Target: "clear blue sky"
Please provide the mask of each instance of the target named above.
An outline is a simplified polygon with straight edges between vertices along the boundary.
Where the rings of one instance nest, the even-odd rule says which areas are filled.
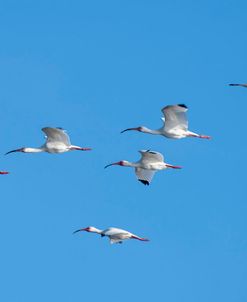
[[[227,302],[247,302],[247,221],[246,178],[247,158],[246,127],[247,89],[227,86],[229,82],[247,82],[247,34],[246,1],[190,1],[47,1],[10,1],[0,2],[0,89],[1,153],[0,170],[9,170],[12,174],[1,177],[0,227],[1,243],[1,285],[0,300],[5,302],[82,301],[112,301]],[[195,139],[173,140],[132,132],[120,134],[121,129],[144,125],[155,129],[161,125],[161,108],[167,104],[185,103],[189,108],[190,130],[213,136],[211,141]],[[138,150],[147,148],[162,152],[169,163],[183,166],[183,170],[158,172],[149,188],[136,181],[133,169],[115,167],[103,170],[105,164],[123,159],[134,161],[139,158]],[[67,129],[74,144],[93,148],[93,152],[73,152],[59,155],[41,154],[17,154],[3,155],[6,151],[25,146],[34,147],[43,144],[43,134],[40,129],[45,126],[58,126]],[[76,228],[90,226],[105,228],[112,226],[123,228],[151,239],[149,243],[128,241],[121,245],[110,245],[106,238],[101,239],[95,234],[84,233],[71,235]]]

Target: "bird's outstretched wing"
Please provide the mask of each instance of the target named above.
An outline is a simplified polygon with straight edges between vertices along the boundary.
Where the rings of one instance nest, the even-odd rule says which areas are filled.
[[[137,177],[139,181],[143,183],[144,185],[148,185],[150,184],[155,173],[155,171],[153,170],[148,170],[140,168],[135,168],[135,172]]]
[[[129,232],[126,231],[122,229],[111,227],[103,231],[103,233],[105,236],[109,236],[111,245],[112,244],[115,243],[122,243],[122,240],[128,239],[129,237]]]
[[[140,150],[139,153],[140,153],[142,157],[141,158],[141,162],[145,163],[144,162],[146,161],[150,163],[161,162],[165,161],[164,160],[164,158],[162,154],[158,152],[149,150]]]
[[[66,131],[61,128],[57,128],[45,127],[46,128],[42,128],[42,130],[46,135],[47,142],[58,142],[62,143],[66,145],[71,145],[69,137],[66,132]]]
[[[165,107],[161,110],[163,112],[164,116],[165,117],[161,119],[165,122],[164,127],[167,132],[169,132],[174,129],[177,129],[188,130],[188,121],[187,117],[186,112],[188,109],[186,105],[182,104],[177,104],[179,105],[169,105]]]

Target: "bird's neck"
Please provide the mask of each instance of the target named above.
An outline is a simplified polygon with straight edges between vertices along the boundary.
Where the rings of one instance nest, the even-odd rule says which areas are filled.
[[[24,148],[23,152],[28,153],[35,153],[44,152],[44,149],[42,147],[38,148],[31,148],[27,147],[29,148]]]
[[[160,135],[161,133],[160,129],[155,130],[153,129],[145,128],[145,129],[141,131],[144,133],[146,133],[156,135]]]
[[[123,166],[130,167],[138,167],[139,166],[138,163],[134,162],[125,161]]]
[[[104,231],[96,228],[92,231],[91,232],[93,233],[102,234],[103,232]]]

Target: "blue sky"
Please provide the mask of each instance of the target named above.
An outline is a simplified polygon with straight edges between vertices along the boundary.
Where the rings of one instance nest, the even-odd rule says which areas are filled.
[[[240,87],[227,87],[230,82],[246,82],[247,25],[245,1],[46,1],[0,1],[0,46],[1,156],[0,170],[9,170],[12,174],[1,177],[0,227],[1,237],[1,300],[13,302],[50,301],[125,301],[242,302],[247,300],[247,252],[246,155],[247,147],[245,135],[247,102],[247,90]],[[172,140],[135,132],[120,133],[124,128],[144,125],[153,129],[161,127],[161,107],[184,102],[189,108],[190,130],[213,136],[211,141],[195,139]],[[168,163],[184,166],[182,170],[158,172],[151,185],[147,187],[136,181],[134,173],[130,168],[114,167],[104,170],[105,164],[123,159],[134,161],[139,159],[139,149],[152,149],[163,153]],[[45,126],[58,126],[67,129],[73,144],[92,147],[93,152],[73,152],[59,155],[43,154],[12,154],[4,156],[5,152],[23,146],[35,147],[43,144],[43,134],[40,129]],[[106,238],[101,239],[97,235],[84,233],[72,235],[73,230],[91,225],[104,229],[113,225],[151,239],[150,243],[129,241],[121,245],[110,245]]]

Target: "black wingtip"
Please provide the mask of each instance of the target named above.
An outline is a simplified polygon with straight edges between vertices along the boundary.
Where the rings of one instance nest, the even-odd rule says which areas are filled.
[[[188,107],[184,104],[179,104],[177,105],[186,109],[188,109]]]
[[[149,182],[147,180],[143,180],[139,179],[138,180],[145,185],[149,185]]]
[[[147,151],[152,154],[157,154],[157,152],[153,151]]]

